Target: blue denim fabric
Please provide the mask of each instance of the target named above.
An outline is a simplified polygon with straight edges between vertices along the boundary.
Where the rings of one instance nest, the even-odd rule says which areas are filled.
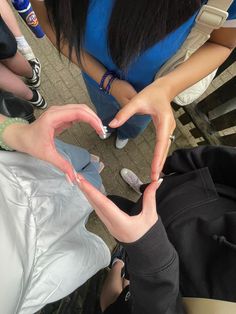
[[[100,90],[98,84],[85,74],[83,76],[90,98],[96,109],[98,115],[102,121],[104,126],[108,126],[108,125],[118,112],[120,110],[120,106],[116,100],[110,95],[106,94]],[[120,139],[133,138],[137,137],[141,133],[143,132],[148,125],[152,118],[148,115],[135,115],[128,120],[124,125],[117,129],[117,134]],[[116,129],[107,128],[109,132],[114,132]]]
[[[87,180],[98,189],[101,187],[102,181],[102,180],[98,172],[99,163],[95,162],[91,162],[91,157],[88,151],[82,148],[69,144],[63,142],[57,139],[56,138],[55,143],[58,151],[69,158],[76,172],[81,173],[86,179]]]

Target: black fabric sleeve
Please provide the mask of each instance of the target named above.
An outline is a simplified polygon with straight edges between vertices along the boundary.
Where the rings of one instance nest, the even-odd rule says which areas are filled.
[[[189,172],[201,168],[208,167],[209,171],[214,182],[236,187],[236,180],[235,182],[236,172],[235,162],[236,160],[236,148],[232,147],[222,146],[201,146],[196,148],[176,150],[171,156],[167,158],[163,171],[167,175],[173,173],[177,173],[179,174]]]
[[[11,58],[12,57],[16,54],[17,50],[17,44],[14,36],[0,15],[0,60],[3,59]]]
[[[130,244],[122,243],[128,255],[128,269],[130,277],[130,288],[132,304],[132,314],[180,314],[184,313],[182,306],[181,299],[179,295],[179,265],[178,256],[173,246],[169,241],[160,217],[157,222],[142,238],[135,242]]]

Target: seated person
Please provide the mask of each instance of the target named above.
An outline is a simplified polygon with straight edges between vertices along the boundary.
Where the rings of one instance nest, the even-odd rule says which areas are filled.
[[[48,303],[58,300],[69,294],[98,271],[109,264],[110,258],[110,253],[105,243],[97,236],[87,231],[85,225],[92,208],[77,186],[69,184],[62,170],[66,173],[69,181],[72,181],[77,171],[84,175],[96,189],[101,187],[101,179],[98,172],[99,163],[85,150],[56,140],[56,148],[54,142],[54,133],[59,133],[67,127],[74,121],[81,121],[89,123],[99,134],[103,133],[101,122],[91,110],[84,105],[66,105],[68,106],[52,107],[33,123],[29,124],[20,119],[0,117],[0,145],[7,149],[17,149],[45,160],[40,160],[23,153],[4,151],[0,151],[0,180],[1,184],[0,193],[0,248],[1,252],[0,267],[0,313],[9,314],[17,313],[22,314],[31,314],[36,312]]]
[[[110,232],[124,247],[127,255],[126,262],[131,285],[123,290],[121,275],[122,262],[113,264],[112,270],[102,292],[101,299],[101,306],[104,314],[118,313],[147,314],[175,314],[179,313],[214,314],[236,313],[236,204],[236,148],[210,146],[177,151],[168,158],[163,170],[165,174],[163,182],[159,188],[160,182],[153,182],[149,185],[141,187],[144,196],[136,203],[114,195],[108,199],[88,183],[82,176],[78,174],[78,185]],[[140,186],[140,180],[126,171],[126,180],[137,190]]]

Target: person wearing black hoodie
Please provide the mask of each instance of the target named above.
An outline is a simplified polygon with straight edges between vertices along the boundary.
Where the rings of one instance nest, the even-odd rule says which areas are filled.
[[[143,196],[136,204],[117,196],[109,199],[102,195],[90,186],[84,178],[79,175],[79,185],[110,232],[125,248],[127,256],[126,262],[130,280],[130,286],[123,291],[116,301],[103,309],[104,313],[121,313],[120,308],[124,306],[122,313],[143,314],[173,314],[186,313],[186,305],[189,300],[198,301],[202,298],[205,306],[203,310],[195,313],[236,313],[236,267],[236,148],[208,146],[190,149],[179,150],[167,159],[164,169],[165,176],[162,184],[154,182],[147,186],[142,186]],[[129,288],[130,298],[126,296]]]

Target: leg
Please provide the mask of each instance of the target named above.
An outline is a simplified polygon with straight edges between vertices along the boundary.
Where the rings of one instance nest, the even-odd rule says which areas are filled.
[[[18,48],[21,53],[25,56],[27,60],[31,60],[36,58],[31,48],[22,33],[15,17],[11,7],[7,0],[1,0],[0,3],[0,9],[1,15],[3,19],[8,26],[11,31],[16,39]]]
[[[41,109],[45,109],[47,107],[47,103],[45,100],[37,90],[31,89],[16,75],[13,73],[6,67],[0,62],[0,89],[13,93],[16,96],[28,101],[34,106],[37,108]]]
[[[123,262],[118,260],[113,266],[106,279],[102,288],[100,299],[100,303],[102,311],[105,311],[106,308],[113,303],[114,303],[122,291],[123,289],[123,281],[121,277],[121,271],[123,267]]]
[[[13,73],[0,62],[0,89],[2,89],[12,93],[19,97],[24,99],[27,100],[31,100],[33,97],[33,93],[31,89],[25,85],[23,81],[16,75]]]
[[[1,60],[2,63],[10,70],[17,75],[27,78],[32,78],[33,76],[33,70],[31,66],[27,60],[19,53],[17,52],[15,56],[7,59]]]

